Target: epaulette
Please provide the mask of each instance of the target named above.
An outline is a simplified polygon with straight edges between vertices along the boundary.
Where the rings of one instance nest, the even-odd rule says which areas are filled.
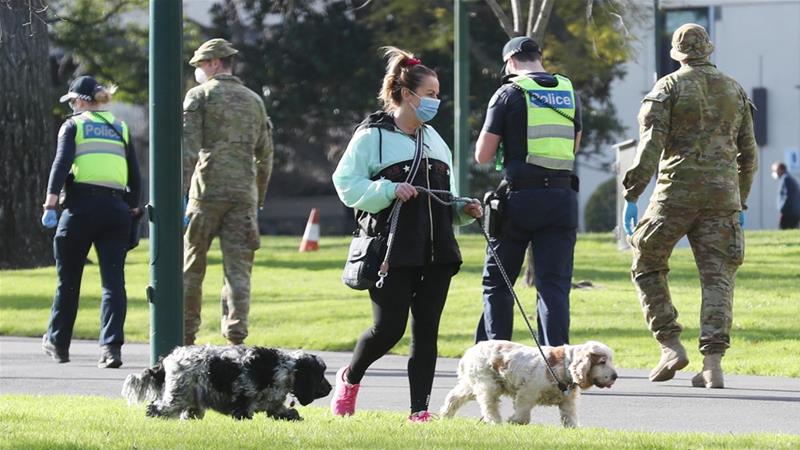
[[[660,103],[662,103],[667,100],[670,96],[666,92],[653,90],[646,94],[641,102],[648,101],[654,101]]]

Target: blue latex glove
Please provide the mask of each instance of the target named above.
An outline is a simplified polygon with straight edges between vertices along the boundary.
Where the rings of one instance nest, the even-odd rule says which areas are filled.
[[[182,211],[183,219],[183,224],[184,226],[188,226],[189,222],[189,218],[186,213],[186,211],[188,203],[188,195],[187,195],[183,197],[183,207]]]
[[[624,211],[623,226],[626,233],[630,237],[633,233],[634,229],[638,223],[638,208],[635,202],[627,201]]]
[[[52,209],[46,209],[43,214],[41,218],[41,222],[43,226],[49,229],[56,227],[57,223],[58,223],[56,210]]]
[[[744,226],[745,219],[745,215],[744,211],[740,211],[739,214],[739,222],[740,226]]]

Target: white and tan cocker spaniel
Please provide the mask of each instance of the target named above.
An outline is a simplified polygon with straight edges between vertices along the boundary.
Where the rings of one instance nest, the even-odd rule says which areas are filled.
[[[507,420],[512,423],[529,424],[532,408],[536,405],[558,405],[562,424],[566,427],[578,427],[577,405],[581,390],[586,390],[593,385],[599,387],[611,387],[617,378],[617,373],[612,364],[613,352],[608,346],[596,341],[589,341],[581,345],[567,345],[556,347],[542,346],[543,351],[557,376],[570,387],[567,393],[561,391],[549,372],[538,349],[509,341],[482,341],[466,351],[458,365],[458,384],[448,393],[440,412],[442,417],[450,418],[468,401],[475,400],[479,403],[483,421],[490,423],[502,423],[499,409],[501,395],[513,398],[514,412]]]

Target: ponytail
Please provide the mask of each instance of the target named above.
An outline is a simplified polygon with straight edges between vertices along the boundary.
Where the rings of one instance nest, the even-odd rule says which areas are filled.
[[[391,46],[381,47],[384,53],[384,57],[388,59],[385,74],[382,85],[378,93],[378,98],[383,104],[384,110],[391,111],[397,108],[402,102],[401,88],[406,88],[413,91],[420,85],[425,77],[430,76],[437,77],[436,72],[424,65],[410,52]]]
[[[117,85],[113,84],[107,87],[103,86],[99,86],[94,94],[94,103],[104,104],[110,102],[114,94],[118,89]]]

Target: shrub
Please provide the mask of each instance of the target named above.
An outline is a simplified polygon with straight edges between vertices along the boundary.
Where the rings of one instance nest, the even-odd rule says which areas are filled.
[[[586,231],[591,232],[599,232],[610,231],[614,229],[616,225],[616,177],[612,178],[600,184],[590,197],[586,205],[584,216]]]

